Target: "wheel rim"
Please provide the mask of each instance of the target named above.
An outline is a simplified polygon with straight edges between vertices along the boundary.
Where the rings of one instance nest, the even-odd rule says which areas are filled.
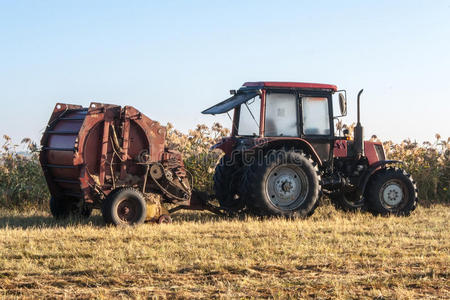
[[[123,199],[118,203],[117,210],[117,214],[120,220],[121,220],[125,223],[129,223],[130,224],[136,221],[138,217],[139,213],[138,203],[132,199]]]
[[[170,216],[166,215],[163,215],[159,217],[158,222],[160,224],[168,224],[172,223],[172,220]]]
[[[278,166],[271,171],[268,177],[266,188],[266,195],[273,205],[282,209],[290,209],[290,210],[298,208],[305,200],[307,196],[309,186],[307,177],[303,170],[295,166]]]
[[[387,208],[392,208],[397,207],[402,203],[405,198],[406,194],[406,191],[403,183],[397,180],[390,180],[383,184],[381,189],[380,190],[380,198],[382,201],[383,205]]]

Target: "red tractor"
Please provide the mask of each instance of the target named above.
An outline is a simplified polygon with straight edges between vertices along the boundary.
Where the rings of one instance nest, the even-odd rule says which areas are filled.
[[[322,194],[328,195],[335,205],[345,210],[367,209],[375,214],[407,215],[417,207],[417,188],[410,174],[397,167],[401,162],[386,159],[382,143],[363,140],[363,128],[360,123],[360,96],[363,90],[358,93],[358,118],[353,141],[346,131],[343,136],[335,136],[334,123],[335,119],[346,115],[346,90],[338,91],[336,85],[307,83],[281,82],[247,82],[238,90],[231,90],[231,97],[207,109],[201,113],[212,115],[226,113],[233,109],[232,128],[232,136],[225,138],[213,147],[223,150],[225,154],[216,168],[214,178],[214,189],[221,208],[233,212],[245,210],[258,215],[265,215],[295,217],[304,217],[312,214]],[[333,96],[339,101],[340,115],[336,116],[333,106]]]

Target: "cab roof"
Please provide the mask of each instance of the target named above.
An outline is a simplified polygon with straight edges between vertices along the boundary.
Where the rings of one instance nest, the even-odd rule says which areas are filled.
[[[315,83],[295,82],[282,82],[264,81],[261,81],[257,82],[246,82],[242,85],[245,87],[257,87],[264,88],[262,87],[285,88],[295,88],[312,89],[331,90],[335,92],[337,91],[337,87],[336,85],[326,84]]]
[[[255,97],[261,93],[260,89],[269,88],[293,88],[309,90],[319,90],[323,91],[336,92],[338,88],[334,85],[326,84],[311,83],[295,82],[279,82],[262,81],[258,82],[248,82],[244,83],[242,87],[231,97],[201,112],[204,114],[210,114],[214,115],[228,112],[230,110]]]

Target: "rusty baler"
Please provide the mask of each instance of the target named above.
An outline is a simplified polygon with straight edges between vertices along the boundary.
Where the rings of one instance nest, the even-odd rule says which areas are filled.
[[[214,207],[208,204],[205,195],[192,190],[192,179],[185,169],[181,154],[165,147],[166,128],[143,114],[133,107],[96,103],[91,103],[89,107],[61,103],[57,103],[51,116],[41,141],[40,161],[51,194],[50,209],[53,216],[59,218],[71,215],[89,216],[94,208],[100,208],[105,222],[111,224],[137,224],[145,221],[170,222],[169,213],[183,208],[198,209],[209,209],[214,211]],[[178,205],[168,211],[162,203],[170,203]]]

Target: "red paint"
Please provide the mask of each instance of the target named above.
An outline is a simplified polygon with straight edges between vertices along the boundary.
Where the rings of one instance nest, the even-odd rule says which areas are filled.
[[[285,144],[288,142],[300,143],[304,145],[309,153],[311,153],[315,161],[317,161],[322,166],[322,162],[320,158],[312,145],[308,141],[301,138],[285,137],[272,137],[268,138],[253,138],[243,139],[245,147],[237,151],[248,150],[254,150],[258,148],[273,144],[279,141]],[[210,150],[221,149],[227,156],[231,156],[233,151],[236,146],[236,139],[232,137],[226,137],[228,138],[223,138],[220,142],[212,146]]]
[[[226,155],[230,156],[235,145],[235,139],[232,137],[226,137],[228,138],[223,138],[220,142],[212,146],[210,150],[219,149],[221,149],[225,154]]]
[[[291,88],[295,88],[316,89],[324,89],[331,90],[335,92],[337,91],[337,87],[336,85],[326,84],[315,83],[293,82],[247,82],[242,85],[248,87],[262,86],[263,87],[270,87]]]
[[[264,136],[265,126],[265,108],[266,96],[266,92],[264,89],[262,92],[261,99],[260,118],[260,123],[259,134],[260,136]]]
[[[110,121],[108,117],[107,119],[107,114],[105,114],[105,120],[103,123],[103,135],[101,147],[100,167],[99,176],[100,185],[103,185],[105,181],[106,169],[107,153],[109,142],[109,130],[111,123],[111,119]]]
[[[255,138],[254,141],[255,146],[250,149],[253,149],[280,141],[284,143],[289,142],[300,143],[306,146],[306,147],[313,157],[313,159],[319,163],[319,165],[322,165],[322,162],[319,156],[312,145],[306,140],[301,138],[289,137],[266,137],[262,138]]]
[[[122,133],[123,147],[122,145],[123,151],[122,156],[121,161],[122,159],[119,178],[122,180],[126,178],[127,172],[127,165],[128,153],[129,143],[130,125],[130,121],[128,113],[128,106],[124,106],[123,111],[124,118],[122,121],[122,129],[123,127]]]
[[[364,149],[365,155],[367,158],[370,166],[371,165],[379,161],[379,159],[376,152],[375,147],[376,144],[381,145],[383,145],[379,142],[364,141]]]
[[[333,153],[334,157],[347,157],[348,153],[348,147],[347,140],[336,140],[334,146]]]

